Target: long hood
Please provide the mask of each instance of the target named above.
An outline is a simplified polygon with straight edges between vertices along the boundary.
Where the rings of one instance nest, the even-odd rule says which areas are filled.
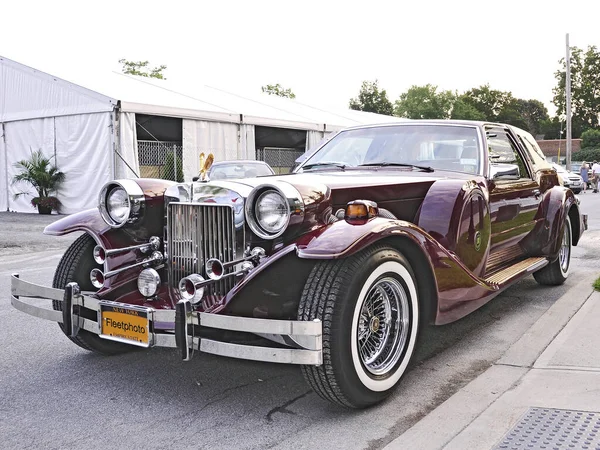
[[[399,218],[412,221],[420,205],[433,183],[447,181],[454,184],[462,180],[466,181],[474,179],[473,175],[441,171],[430,173],[390,169],[374,169],[372,170],[356,170],[316,172],[262,177],[227,181],[219,180],[203,183],[196,182],[178,185],[168,189],[165,195],[172,200],[231,204],[236,211],[236,215],[243,221],[243,206],[246,198],[255,187],[267,184],[280,185],[284,184],[293,186],[301,196],[307,208],[331,206],[334,212],[352,200],[363,199],[375,201],[381,207],[389,210]]]

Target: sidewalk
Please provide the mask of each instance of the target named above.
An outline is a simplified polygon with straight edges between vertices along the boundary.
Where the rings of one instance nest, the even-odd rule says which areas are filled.
[[[386,450],[411,449],[480,450],[495,449],[600,449],[600,292],[594,292],[592,286],[593,279],[588,276],[564,295],[489,369],[458,392],[387,446]]]

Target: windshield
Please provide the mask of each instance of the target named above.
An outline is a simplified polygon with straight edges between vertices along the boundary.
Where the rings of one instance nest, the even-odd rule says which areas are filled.
[[[236,163],[232,162],[231,164],[225,164],[213,165],[209,173],[210,180],[228,179],[251,178],[259,176],[263,176],[272,175],[273,173],[267,165],[254,163]]]
[[[318,151],[306,160],[298,171],[328,168],[330,164],[339,168],[363,166],[405,164],[438,169],[475,173],[481,173],[481,160],[476,128],[470,127],[429,124],[425,125],[406,125],[365,128],[344,131],[335,136]]]

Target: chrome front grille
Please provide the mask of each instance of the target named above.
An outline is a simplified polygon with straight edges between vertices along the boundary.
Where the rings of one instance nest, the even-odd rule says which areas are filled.
[[[195,273],[207,278],[205,271],[205,261],[211,258],[217,258],[223,262],[233,261],[236,257],[236,241],[234,221],[234,211],[232,206],[217,204],[198,204],[173,202],[168,205],[167,216],[167,249],[169,281],[171,286],[176,287],[182,278]],[[212,303],[227,293],[233,287],[235,280],[231,276],[206,288],[205,297],[208,303]]]

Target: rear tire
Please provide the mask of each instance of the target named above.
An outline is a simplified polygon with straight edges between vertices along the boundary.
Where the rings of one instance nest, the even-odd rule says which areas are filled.
[[[88,234],[83,234],[73,242],[61,259],[58,265],[54,276],[53,283],[54,288],[64,289],[69,282],[77,282],[82,291],[93,291],[98,290],[91,284],[90,277],[90,271],[95,268],[104,269],[101,265],[96,264],[93,258],[93,250],[96,244],[95,240]],[[128,352],[136,349],[136,347],[121,343],[109,341],[101,338],[97,335],[81,329],[76,337],[67,337],[73,342],[80,347],[86,350],[105,355],[113,355]],[[53,300],[53,310],[62,311],[63,302]],[[96,319],[95,313],[92,313],[93,317],[85,317],[89,319]],[[60,328],[64,331],[63,323],[59,323]]]
[[[568,276],[570,268],[570,262],[572,246],[572,237],[571,222],[569,216],[567,215],[565,222],[562,240],[558,258],[543,268],[533,274],[534,277],[537,282],[542,285],[560,285],[564,283]]]
[[[364,408],[380,402],[391,394],[404,373],[414,353],[419,326],[419,307],[416,282],[410,264],[397,250],[383,246],[374,246],[348,258],[317,263],[309,275],[299,304],[298,319],[309,321],[320,319],[323,325],[323,364],[319,366],[302,366],[302,372],[308,383],[318,395],[327,400],[349,408]]]

